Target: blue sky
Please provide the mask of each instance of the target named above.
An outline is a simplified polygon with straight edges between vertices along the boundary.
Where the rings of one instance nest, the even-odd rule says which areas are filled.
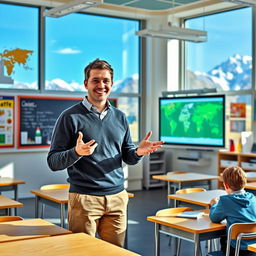
[[[46,17],[46,72],[45,76],[46,80],[51,80],[59,77],[67,82],[76,82],[82,85],[84,76],[83,71],[84,67],[90,62],[96,58],[108,60],[115,70],[114,80],[117,81],[138,73],[139,68],[138,57],[138,42],[139,38],[133,33],[139,29],[139,23],[135,21],[108,17],[79,14],[72,14],[59,18]],[[37,37],[33,37],[37,33],[38,21],[36,8],[31,8],[5,4],[0,4],[0,31],[1,35],[0,48],[0,53],[5,49],[13,49],[17,48],[28,49],[36,49],[28,63],[29,67],[34,68],[25,72],[23,68],[16,66],[14,76],[15,80],[21,81],[32,82],[37,79],[38,47]]]

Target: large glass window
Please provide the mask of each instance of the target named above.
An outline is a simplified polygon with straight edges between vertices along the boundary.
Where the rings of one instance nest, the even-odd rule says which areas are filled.
[[[223,91],[227,95],[226,100],[226,114],[227,148],[231,139],[237,146],[243,131],[252,131],[252,94],[253,90],[252,85],[252,7],[245,7],[247,8],[238,9],[186,20],[185,24],[187,28],[198,29],[205,29],[208,33],[208,41],[204,43],[197,43],[185,42],[185,89],[216,88],[219,92]]]
[[[84,90],[83,82],[84,78],[83,71],[84,67],[90,62],[97,58],[106,60],[114,67],[114,85],[113,92],[121,92],[139,93],[138,81],[139,67],[139,40],[134,32],[139,29],[139,22],[132,20],[84,14],[79,13],[75,13],[57,19],[48,17],[46,19],[46,63],[45,68],[46,90],[53,90],[80,91]]]
[[[252,81],[252,9],[248,7],[240,9],[219,13],[187,20],[185,24],[187,28],[198,29],[205,29],[208,33],[208,41],[203,43],[198,43],[186,42],[185,46],[186,46],[185,86],[187,89],[206,88],[216,88],[220,91],[234,91],[250,89]]]
[[[0,45],[0,88],[15,89],[38,89],[38,22],[39,18],[38,17],[39,13],[38,8],[6,4],[0,3],[0,32],[1,36]]]

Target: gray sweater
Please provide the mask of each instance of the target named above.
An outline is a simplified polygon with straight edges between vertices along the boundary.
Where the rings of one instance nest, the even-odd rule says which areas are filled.
[[[69,177],[68,181],[70,184],[70,192],[95,195],[105,195],[117,193],[124,189],[124,176],[122,168],[122,160],[126,163],[132,165],[138,163],[141,158],[135,154],[135,147],[131,140],[128,123],[124,113],[117,109],[111,106],[106,115],[102,120],[86,108],[81,102],[64,111],[60,116],[55,125],[52,137],[51,146],[47,159],[49,167],[54,171],[67,169]],[[91,156],[78,156],[75,151],[75,147],[79,131],[83,132],[83,140],[85,143],[93,139],[99,144]]]

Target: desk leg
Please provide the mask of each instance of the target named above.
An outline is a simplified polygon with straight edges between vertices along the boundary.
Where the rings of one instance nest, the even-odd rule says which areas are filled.
[[[171,182],[167,181],[167,204],[170,208],[170,198],[168,198],[168,194],[169,196],[171,192],[170,191],[170,183]]]
[[[61,227],[63,227],[64,229],[65,225],[65,205],[63,202],[60,206],[60,213]]]
[[[212,181],[210,180],[208,180],[208,185],[210,191],[212,188]]]
[[[14,187],[14,197],[15,201],[18,201],[18,187],[16,184]],[[14,209],[14,213],[17,217],[17,208]]]
[[[199,236],[198,234],[194,234],[194,244],[195,242],[194,251],[194,256],[199,256],[199,255],[201,256],[201,254],[202,256],[200,243]]]
[[[159,231],[160,225],[157,223],[155,223],[155,256],[160,256],[160,235]]]
[[[35,218],[39,218],[39,200],[38,196],[35,196]]]

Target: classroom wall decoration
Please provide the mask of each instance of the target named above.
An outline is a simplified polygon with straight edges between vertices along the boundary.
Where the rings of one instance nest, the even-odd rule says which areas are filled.
[[[14,97],[12,96],[6,96],[0,95],[0,148],[13,147],[14,145]]]
[[[18,148],[40,148],[49,147],[51,142],[51,137],[54,126],[57,119],[61,112],[71,106],[80,102],[83,98],[67,97],[58,97],[36,96],[18,96],[18,144],[17,142]]]

